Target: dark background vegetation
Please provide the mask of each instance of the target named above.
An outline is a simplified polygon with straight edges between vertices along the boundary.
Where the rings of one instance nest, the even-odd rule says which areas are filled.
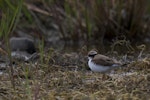
[[[124,37],[132,42],[146,41],[150,41],[149,36],[150,28],[150,19],[149,15],[150,9],[148,0],[130,0],[126,1],[122,0],[26,0],[22,1],[14,0],[15,1],[7,0],[0,0],[0,17],[1,23],[0,34],[2,41],[6,34],[6,37],[19,36],[17,37],[24,36],[28,36],[48,42],[51,42],[55,44],[59,41],[65,40],[70,43],[77,43],[80,45],[89,43],[93,44],[94,43],[104,44],[104,41],[110,42],[117,37],[117,39],[124,39]]]

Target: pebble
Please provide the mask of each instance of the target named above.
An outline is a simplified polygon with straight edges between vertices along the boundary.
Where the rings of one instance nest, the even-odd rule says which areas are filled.
[[[33,40],[26,37],[12,37],[11,39],[10,37],[9,43],[10,41],[10,45],[11,51],[22,51],[26,52],[30,54],[32,54],[36,52],[35,46]]]

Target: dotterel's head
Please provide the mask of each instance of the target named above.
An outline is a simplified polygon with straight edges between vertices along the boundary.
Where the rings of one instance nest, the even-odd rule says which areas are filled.
[[[96,51],[93,50],[89,51],[88,56],[89,59],[95,58],[93,57],[98,54]]]

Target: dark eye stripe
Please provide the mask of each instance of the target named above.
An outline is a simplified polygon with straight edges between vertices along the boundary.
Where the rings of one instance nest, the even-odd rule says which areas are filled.
[[[90,54],[87,56],[91,57],[93,57],[97,54],[92,54],[90,55]]]

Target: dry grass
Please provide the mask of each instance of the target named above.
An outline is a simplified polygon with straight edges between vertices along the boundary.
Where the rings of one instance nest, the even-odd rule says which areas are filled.
[[[14,66],[15,71],[14,69],[15,91],[12,87],[12,85],[8,75],[7,70],[4,74],[0,75],[0,98],[4,100],[25,100],[29,99],[40,100],[57,100],[55,99],[64,100],[100,100],[98,99],[105,100],[114,100],[119,99],[128,100],[130,99],[135,100],[148,100],[150,92],[150,85],[149,87],[150,81],[150,58],[146,58],[141,60],[132,62],[126,67],[121,68],[115,70],[113,74],[108,74],[94,73],[87,69],[87,64],[86,66],[87,61],[83,55],[80,56],[76,53],[72,53],[68,54],[64,53],[62,54],[59,52],[54,52],[49,55],[45,56],[44,57],[43,63],[35,62],[37,63],[20,63]],[[58,57],[61,55],[63,57]]]
[[[48,53],[44,54],[41,49],[42,57],[35,62],[23,63],[25,62],[17,62],[14,66],[14,72],[12,77],[7,69],[3,74],[0,75],[0,99],[7,100],[28,100],[30,99],[39,100],[37,99],[50,100],[56,99],[63,100],[71,99],[76,100],[100,100],[98,99],[111,100],[121,99],[126,100],[132,99],[141,100],[145,100],[150,98],[150,57],[144,58],[140,57],[142,60],[135,60],[126,67],[115,70],[114,74],[108,74],[94,73],[88,70],[87,69],[87,59],[82,54],[74,53],[67,54],[69,53],[56,52]],[[66,0],[51,2],[48,3],[42,0],[38,0],[24,3],[23,12],[22,19],[16,28],[22,28],[22,27],[26,30],[32,30],[26,33],[36,33],[42,37],[44,34],[45,38],[50,27],[49,24],[51,18],[58,27],[58,31],[60,31],[61,36],[63,39],[76,41],[82,39],[89,40],[87,39],[92,38],[98,40],[102,39],[103,41],[104,36],[112,37],[112,35],[125,35],[131,38],[139,34],[140,33],[145,34],[149,33],[149,22],[144,21],[143,16],[145,15],[146,7],[146,1],[120,1],[115,0],[111,1],[99,2],[95,0],[88,2],[84,0],[82,2],[70,0]],[[124,41],[120,43],[127,44],[127,48],[129,43]],[[26,29],[22,23],[27,24]],[[10,80],[13,76],[13,82]],[[85,5],[89,5],[88,7]]]

